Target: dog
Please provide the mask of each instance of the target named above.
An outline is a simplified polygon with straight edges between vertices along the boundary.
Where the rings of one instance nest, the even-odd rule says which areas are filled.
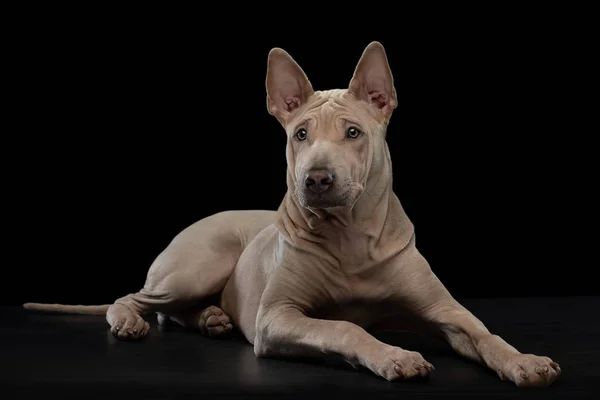
[[[316,357],[333,354],[355,367],[364,367],[390,382],[428,376],[435,368],[417,352],[386,344],[368,332],[376,326],[402,327],[408,315],[442,336],[457,353],[495,371],[501,379],[510,381],[519,386],[549,386],[562,374],[558,363],[547,357],[522,353],[486,328],[484,324],[452,297],[416,246],[414,228],[392,188],[392,163],[386,139],[390,119],[398,103],[393,77],[384,46],[375,40],[365,48],[346,89],[316,91],[297,62],[282,48],[274,48],[268,53],[266,84],[268,112],[279,121],[287,135],[287,191],[277,210],[224,211],[204,218],[180,232],[154,261],[141,290],[118,299],[112,305],[90,306],[26,303],[26,309],[106,315],[111,331],[119,339],[130,340],[142,338],[148,333],[149,325],[142,316],[156,312],[160,324],[171,320],[211,337],[227,335],[235,326],[252,346],[257,357]]]

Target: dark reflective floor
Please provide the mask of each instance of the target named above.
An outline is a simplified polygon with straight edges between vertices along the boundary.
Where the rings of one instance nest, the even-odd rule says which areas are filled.
[[[552,387],[541,389],[523,389],[499,380],[495,373],[460,358],[445,346],[431,340],[408,334],[391,334],[377,335],[384,341],[419,352],[437,368],[427,380],[411,382],[388,383],[366,371],[358,371],[334,360],[316,362],[303,360],[268,360],[255,358],[251,346],[238,337],[222,340],[212,340],[176,326],[160,329],[152,318],[152,330],[145,340],[138,342],[119,342],[111,336],[103,317],[78,316],[34,313],[15,308],[0,308],[0,364],[3,370],[0,379],[1,397],[6,399],[40,398],[52,395],[81,399],[96,398],[127,399],[244,397],[321,398],[347,397],[404,399],[408,396],[425,397],[483,398],[514,397],[574,398],[593,397],[600,385],[600,298],[535,299],[505,299],[465,300],[461,301],[493,331],[522,351],[549,356],[561,364],[564,377]]]

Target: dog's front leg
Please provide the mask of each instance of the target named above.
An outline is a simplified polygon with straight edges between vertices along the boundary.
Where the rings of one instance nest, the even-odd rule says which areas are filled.
[[[558,364],[549,358],[520,352],[497,335],[491,333],[482,322],[463,306],[456,301],[432,271],[426,260],[414,248],[407,251],[402,258],[394,265],[393,276],[400,278],[387,281],[394,286],[394,291],[398,305],[413,312],[418,316],[438,329],[455,351],[468,358],[486,365],[498,373],[501,379],[507,379],[519,386],[548,386],[562,373]]]
[[[326,320],[310,318],[296,308],[287,306],[282,306],[265,311],[260,309],[254,346],[255,354],[259,357],[309,356],[336,355],[355,367],[362,366],[367,368],[376,374],[390,381],[405,379],[427,375],[434,368],[419,353],[388,345],[378,340],[356,324],[345,321]]]
[[[430,321],[437,325],[452,347],[459,353],[476,361],[483,363],[498,373],[500,379],[513,381],[517,386],[547,386],[554,382],[561,372],[559,365],[549,358],[530,354],[523,354],[497,335],[490,333],[483,323],[464,307],[450,297],[432,305],[423,315]]]

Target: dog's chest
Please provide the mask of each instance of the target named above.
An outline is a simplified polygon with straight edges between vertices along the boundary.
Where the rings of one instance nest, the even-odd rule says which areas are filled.
[[[310,311],[313,317],[332,320],[342,320],[352,322],[362,327],[366,327],[385,316],[389,315],[389,302],[390,286],[383,282],[375,276],[357,274],[355,275],[340,275],[335,282],[329,282],[328,292],[329,296],[321,298],[320,301],[314,303],[314,308]]]
[[[386,298],[388,292],[385,285],[380,282],[377,276],[372,274],[373,270],[368,270],[364,273],[348,273],[340,269],[327,275],[327,277],[321,281],[324,289],[328,295],[322,297],[315,305],[318,308],[336,310],[354,310],[369,307],[380,302]]]
[[[343,231],[338,231],[328,237],[327,241],[324,245],[330,254],[334,256],[338,262],[339,266],[343,273],[349,276],[353,276],[362,272],[366,269],[374,265],[377,261],[373,256],[372,248],[373,244],[366,235]]]
[[[355,300],[355,301],[334,302],[321,305],[321,306],[313,310],[309,313],[309,317],[328,320],[341,320],[351,322],[365,328],[381,318],[377,304],[368,302]]]
[[[330,279],[324,279],[330,286],[331,293],[336,302],[354,304],[358,301],[377,301],[385,296],[385,282],[381,282],[387,260],[377,258],[376,244],[365,235],[342,231],[329,237],[327,242],[324,246],[328,252],[337,261],[333,271],[329,270],[323,273]]]
[[[322,263],[322,267],[312,271],[315,275],[311,282],[320,282],[321,294],[315,297],[313,304],[313,311],[324,318],[336,318],[353,321],[365,321],[377,316],[380,309],[379,305],[389,297],[389,282],[385,282],[389,265],[389,258],[382,258],[378,241],[360,232],[353,232],[349,230],[330,231],[326,236],[327,241],[321,243],[321,251],[325,250],[336,262],[328,263]]]

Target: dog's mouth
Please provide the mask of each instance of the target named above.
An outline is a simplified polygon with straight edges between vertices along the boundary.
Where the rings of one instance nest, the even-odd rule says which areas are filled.
[[[333,191],[328,191],[321,193],[315,193],[309,190],[304,190],[298,194],[298,198],[301,206],[308,208],[319,209],[324,209],[338,207],[344,207],[351,206],[356,198],[355,193],[349,190],[341,191],[343,192]]]
[[[301,202],[304,207],[317,208],[329,208],[343,206],[343,202],[339,199],[335,198],[337,196],[332,196],[320,194],[307,193],[303,202],[301,199]]]

